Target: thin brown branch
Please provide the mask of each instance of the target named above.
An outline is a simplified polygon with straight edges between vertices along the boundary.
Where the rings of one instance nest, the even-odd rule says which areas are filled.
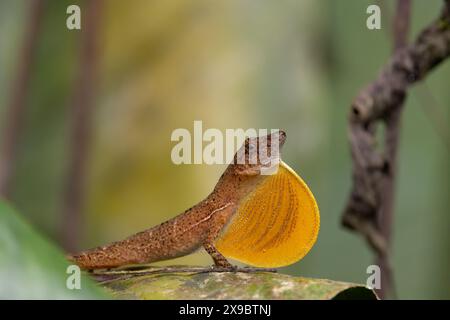
[[[382,270],[382,278],[381,297],[387,297],[388,293],[392,293],[392,274],[389,260],[390,242],[392,226],[396,169],[400,122],[402,107],[406,97],[408,88],[415,83],[425,78],[428,73],[450,56],[450,0],[445,0],[441,17],[425,28],[411,45],[406,46],[406,36],[407,24],[397,22],[394,27],[395,50],[390,60],[382,70],[378,78],[361,91],[352,103],[349,119],[349,137],[353,163],[353,186],[343,216],[343,224],[347,227],[355,230],[366,238],[370,247],[377,253],[377,260]],[[409,6],[405,0],[399,0],[397,8],[396,19],[409,20]],[[385,134],[384,149],[380,151],[378,146],[379,142],[376,137],[376,129],[383,122],[385,126]]]
[[[72,128],[69,155],[69,169],[67,181],[63,212],[62,237],[63,246],[70,251],[76,251],[78,242],[80,238],[80,234],[82,218],[82,212],[84,208],[84,194],[86,175],[86,167],[88,156],[88,151],[91,132],[91,120],[92,110],[95,102],[94,98],[96,90],[97,43],[99,20],[101,9],[102,1],[97,0],[95,1],[88,1],[82,16],[81,45],[79,76],[78,77],[75,88],[73,105],[71,111]]]
[[[122,280],[138,276],[147,275],[177,274],[184,273],[194,274],[211,273],[227,273],[231,272],[236,273],[253,273],[264,272],[277,273],[277,269],[273,268],[242,267],[228,268],[214,267],[216,266],[208,267],[194,267],[172,266],[156,268],[147,266],[143,266],[142,268],[135,268],[115,270],[95,271],[90,272],[90,275],[99,282],[121,279]]]
[[[386,160],[390,165],[390,174],[383,177],[380,184],[380,200],[381,204],[379,209],[378,228],[386,244],[387,250],[383,253],[377,252],[376,264],[380,266],[381,274],[381,287],[377,293],[382,298],[386,298],[389,294],[394,298],[395,292],[394,274],[391,262],[390,255],[392,232],[393,227],[392,224],[394,218],[395,189],[397,170],[397,163],[398,145],[401,123],[401,114],[403,109],[404,99],[390,113],[386,115],[385,122],[385,152]],[[411,0],[398,0],[397,3],[396,13],[393,22],[393,50],[394,54],[404,48],[407,44],[410,20],[411,4]]]
[[[439,109],[436,100],[424,82],[418,89],[416,97],[417,96],[422,109],[423,109],[425,115],[430,121],[437,133],[442,139],[446,145],[447,149],[449,146],[447,125],[445,119]],[[402,39],[400,35],[405,34],[405,30],[409,21],[409,13],[410,7],[407,2],[408,0],[402,0],[398,2],[397,12],[408,12],[408,14],[403,17],[397,17],[394,21],[394,30],[395,40],[394,47],[398,49],[406,44],[406,39]]]
[[[443,111],[436,99],[433,95],[429,87],[425,83],[421,83],[421,85],[417,89],[415,96],[424,114],[430,122],[436,132],[440,137],[447,148],[450,149],[450,140],[446,117],[445,116]],[[389,8],[383,0],[378,0],[377,2],[381,8],[381,12],[383,12],[383,16],[387,21],[391,21],[391,16],[389,10]],[[392,34],[398,34],[394,30],[398,26],[394,21],[393,25],[393,29],[389,29],[383,28],[383,30],[391,30],[393,33],[386,33],[387,36],[391,37]],[[393,42],[395,47],[395,41]]]
[[[28,90],[38,38],[41,27],[42,18],[44,10],[44,0],[32,0],[29,5],[29,15],[22,47],[20,49],[16,76],[11,87],[11,98],[7,111],[5,129],[3,133],[3,139],[0,154],[0,195],[8,199],[11,193],[12,183],[17,157],[18,147],[22,130],[26,104],[26,99],[28,96]]]
[[[411,0],[398,0],[397,2],[396,15],[393,21],[393,26],[394,42],[393,46],[394,50],[397,50],[405,46],[406,47],[409,30],[410,20],[411,4]]]

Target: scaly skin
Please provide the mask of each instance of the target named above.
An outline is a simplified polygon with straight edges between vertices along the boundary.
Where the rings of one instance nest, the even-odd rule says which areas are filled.
[[[213,259],[216,266],[223,268],[232,268],[231,264],[217,250],[213,245],[214,241],[220,234],[232,217],[241,200],[251,193],[266,176],[260,174],[260,170],[265,166],[258,157],[256,164],[250,164],[248,160],[249,149],[259,142],[259,138],[247,138],[242,148],[245,148],[245,160],[244,164],[237,163],[238,153],[222,175],[212,193],[205,199],[183,213],[157,226],[131,236],[124,240],[112,243],[106,246],[99,247],[76,254],[68,256],[68,259],[74,262],[83,269],[89,269],[112,268],[126,265],[148,263],[175,258],[189,254],[203,246]],[[280,150],[285,141],[287,135],[282,131],[267,136],[268,155],[272,154],[272,141],[278,138]]]

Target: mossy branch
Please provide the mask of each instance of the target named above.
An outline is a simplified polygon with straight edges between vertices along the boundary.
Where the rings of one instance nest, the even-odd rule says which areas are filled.
[[[374,291],[358,284],[321,279],[317,279],[291,276],[274,272],[239,270],[239,272],[219,272],[203,267],[171,267],[169,268],[149,268],[144,270],[97,273],[93,274],[107,290],[111,292],[114,297],[121,299],[195,299],[236,299],[240,300],[257,299],[306,299],[310,300],[345,299],[378,299]]]

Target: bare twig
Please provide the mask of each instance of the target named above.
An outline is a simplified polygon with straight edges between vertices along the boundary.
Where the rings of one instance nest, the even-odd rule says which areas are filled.
[[[394,41],[393,46],[394,50],[398,50],[406,46],[408,37],[410,21],[411,4],[411,0],[398,0],[397,2],[396,15],[393,21],[393,27]]]
[[[379,293],[381,297],[385,297],[392,292],[392,278],[389,257],[391,230],[393,213],[397,150],[401,110],[409,87],[413,84],[425,78],[430,71],[450,55],[450,0],[445,0],[443,10],[440,18],[424,29],[414,42],[410,46],[405,46],[407,25],[397,22],[394,27],[395,50],[390,60],[382,70],[377,79],[361,91],[352,103],[349,119],[349,134],[353,163],[353,186],[343,216],[343,224],[347,227],[355,230],[365,236],[372,249],[376,252],[378,261],[382,270],[382,289]],[[386,128],[384,149],[380,151],[377,146],[376,131],[377,127],[380,123],[384,123]],[[400,0],[397,8],[396,19],[408,19],[403,16],[409,14],[409,5],[406,0]]]
[[[63,213],[62,238],[63,246],[70,251],[76,251],[78,241],[80,237],[81,217],[84,204],[83,197],[83,191],[85,186],[86,166],[90,136],[91,115],[94,101],[96,83],[97,45],[98,28],[102,2],[101,0],[88,1],[86,8],[83,12],[81,36],[82,37],[80,61],[80,71],[75,89],[73,106],[71,112],[72,127],[70,147],[69,169],[66,190]]]
[[[38,40],[44,8],[44,0],[32,0],[29,5],[29,16],[22,47],[19,52],[20,56],[18,60],[18,69],[12,87],[11,98],[7,112],[5,128],[3,135],[2,148],[0,152],[0,195],[9,199],[12,185],[12,179],[14,172],[19,142],[21,133],[26,101],[33,62],[34,57]]]
[[[392,224],[394,213],[395,189],[395,185],[397,169],[397,155],[400,127],[401,113],[403,109],[403,101],[399,101],[398,105],[391,112],[386,115],[385,122],[385,151],[386,159],[391,166],[390,175],[385,175],[382,183],[380,187],[381,202],[378,221],[378,227],[386,243],[387,249],[384,253],[377,252],[376,263],[380,266],[381,272],[381,287],[378,291],[379,296],[383,298],[387,297],[389,293],[395,297],[395,288],[393,271],[390,259],[389,253],[391,245]],[[409,28],[411,5],[410,0],[398,0],[395,17],[393,23],[394,54],[402,49],[406,46]]]
[[[423,82],[416,90],[414,96],[417,100],[424,114],[430,122],[433,128],[442,140],[446,147],[450,150],[450,140],[448,128],[447,124],[447,120],[441,107],[428,86]],[[389,11],[389,8],[383,0],[378,0],[381,10],[386,21],[391,21],[391,15]],[[385,34],[390,37],[395,38],[395,34],[394,29],[396,28],[396,24],[394,20],[393,28],[389,29],[385,28],[382,30],[389,31]],[[395,42],[393,39],[394,46],[395,48]],[[394,34],[394,37],[391,36]]]
[[[144,266],[136,268],[112,270],[97,271],[89,272],[96,280],[101,282],[119,279],[126,279],[138,276],[147,275],[174,274],[187,273],[191,274],[210,273],[224,273],[228,272],[241,273],[248,273],[265,272],[276,273],[278,269],[272,268],[260,268],[246,267],[222,268],[213,266],[211,267],[185,267],[181,266],[155,267]]]

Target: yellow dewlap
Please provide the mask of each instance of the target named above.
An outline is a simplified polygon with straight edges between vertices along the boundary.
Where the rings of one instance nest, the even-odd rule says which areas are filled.
[[[232,258],[247,264],[259,267],[279,267],[289,265],[303,258],[313,246],[316,241],[319,230],[320,222],[319,209],[312,193],[302,179],[285,163],[281,162],[277,173],[266,178],[256,190],[241,203],[233,219],[215,244],[217,249],[226,257]]]

